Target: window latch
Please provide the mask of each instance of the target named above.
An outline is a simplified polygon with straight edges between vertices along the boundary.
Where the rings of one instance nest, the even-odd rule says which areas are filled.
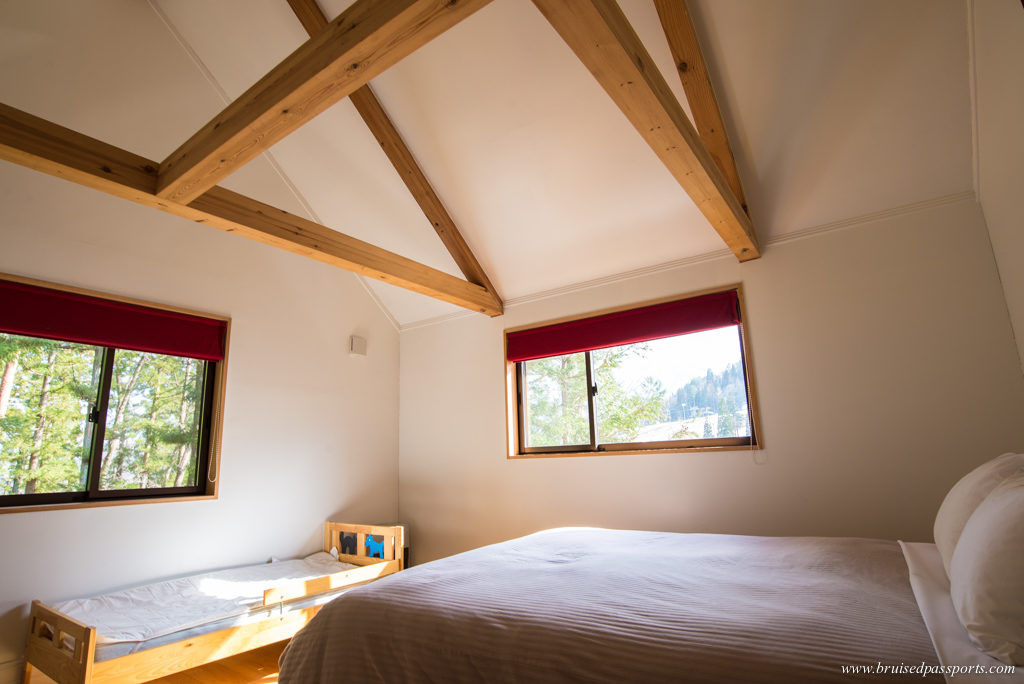
[[[598,392],[598,388],[596,384],[596,383],[590,387],[591,396],[597,396]]]
[[[88,422],[93,423],[99,423],[99,408],[95,405],[90,405],[88,416]]]

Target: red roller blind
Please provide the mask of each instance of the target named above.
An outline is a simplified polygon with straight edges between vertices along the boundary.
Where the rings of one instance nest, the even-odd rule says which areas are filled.
[[[4,280],[0,280],[0,332],[140,351],[218,361],[225,357],[226,322],[217,320]]]
[[[516,362],[653,340],[678,335],[710,330],[740,323],[738,296],[735,290],[711,294],[555,324],[506,334],[507,361]]]

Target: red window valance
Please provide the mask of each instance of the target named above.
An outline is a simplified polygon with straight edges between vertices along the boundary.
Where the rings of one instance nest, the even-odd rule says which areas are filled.
[[[218,361],[225,357],[226,322],[218,320],[0,279],[0,332],[140,351]]]
[[[679,335],[704,331],[739,324],[740,318],[738,295],[736,289],[575,320],[506,334],[507,361],[516,362],[641,342]]]

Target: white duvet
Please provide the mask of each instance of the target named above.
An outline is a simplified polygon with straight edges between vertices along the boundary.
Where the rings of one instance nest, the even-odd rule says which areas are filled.
[[[521,682],[532,684],[551,682],[845,682],[862,678],[874,681],[922,677],[843,673],[842,666],[938,664],[936,655],[910,586],[907,567],[897,542],[838,538],[779,538],[562,528],[494,545],[414,567],[354,590],[328,604],[290,643],[281,658],[280,683],[388,682]]]
[[[339,562],[331,554],[320,552],[304,558],[229,569],[167,580],[94,597],[55,603],[52,607],[86,624],[97,628],[99,643],[144,641],[246,613],[262,605],[264,591],[291,580],[308,580],[357,566]]]

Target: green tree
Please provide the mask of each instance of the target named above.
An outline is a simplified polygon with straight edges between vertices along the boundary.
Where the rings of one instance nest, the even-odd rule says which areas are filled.
[[[90,463],[89,456],[95,425],[87,420],[91,407],[98,404],[99,381],[105,352],[102,347],[0,334],[0,485],[0,495],[79,491],[87,487]],[[118,350],[114,357],[100,472],[101,488],[171,487],[195,482],[198,429],[202,407],[203,362],[185,358]]]
[[[118,351],[116,359],[111,394],[111,404],[107,414],[107,432],[105,441],[101,485],[104,489],[126,489],[146,487],[174,487],[193,483],[195,479],[195,466],[201,396],[202,364],[196,360],[138,352]]]
[[[564,446],[590,443],[590,426],[585,354],[579,353],[525,362],[528,445],[533,446]],[[629,355],[647,353],[644,344],[592,351],[592,371],[598,391],[596,397],[598,439],[602,442],[626,442],[635,440],[642,426],[664,421],[665,390],[657,380],[647,377],[637,389],[627,390],[616,377],[615,372]]]
[[[719,400],[718,407],[718,414],[717,437],[732,437],[737,436],[736,432],[737,428],[735,416],[736,410],[735,405],[730,398],[724,396]]]
[[[89,402],[95,398],[89,378],[96,350],[89,346],[0,334],[0,363],[4,368],[4,380],[0,395],[6,394],[0,414],[0,494],[76,491],[81,485],[83,468],[82,461],[86,414]]]
[[[617,380],[615,372],[630,355],[642,357],[648,351],[646,345],[632,345],[628,346],[592,351],[598,393],[597,397],[598,439],[604,443],[621,443],[635,441],[642,427],[664,421],[666,417],[665,405],[665,391],[660,381],[650,377],[644,378],[638,387],[627,389]]]
[[[585,358],[583,353],[539,359],[525,362],[528,442],[530,446],[559,446],[589,443],[589,424],[585,366]]]

